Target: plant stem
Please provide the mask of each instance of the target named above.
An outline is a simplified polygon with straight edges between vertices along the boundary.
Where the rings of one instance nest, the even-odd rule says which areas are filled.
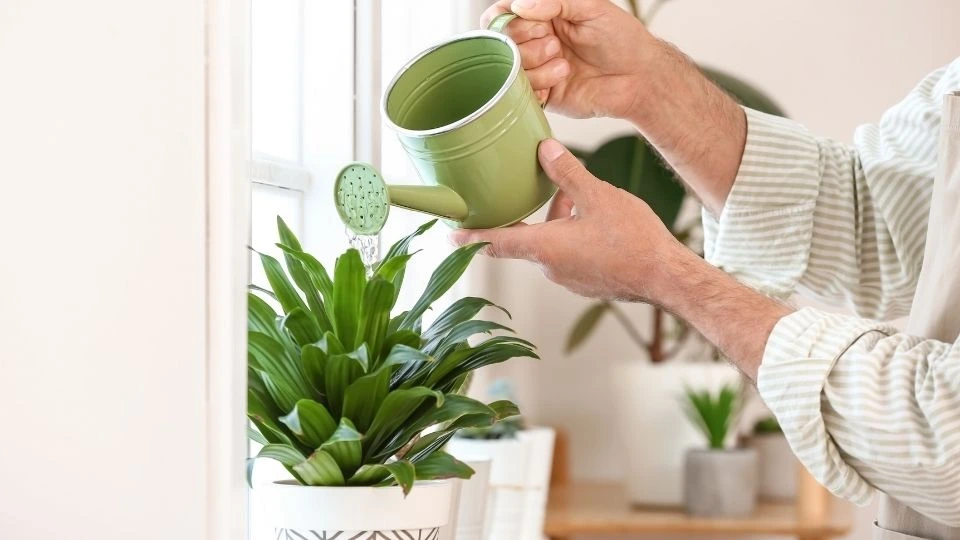
[[[611,302],[610,307],[611,312],[625,330],[633,342],[634,341],[640,347],[649,352],[649,346],[633,325],[626,313],[615,303]]]
[[[654,307],[653,320],[653,336],[648,348],[651,362],[656,364],[664,361],[665,359],[663,352],[663,311],[658,307]]]

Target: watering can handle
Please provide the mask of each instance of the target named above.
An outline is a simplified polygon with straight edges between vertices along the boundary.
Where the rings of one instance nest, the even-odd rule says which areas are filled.
[[[502,33],[509,22],[518,17],[515,13],[507,12],[497,16],[491,20],[487,27],[487,30]]]

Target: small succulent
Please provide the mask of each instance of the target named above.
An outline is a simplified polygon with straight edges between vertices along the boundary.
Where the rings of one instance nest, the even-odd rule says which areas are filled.
[[[463,297],[444,310],[426,330],[421,327],[421,315],[459,279],[483,243],[459,247],[436,268],[419,300],[405,312],[393,314],[407,263],[411,242],[436,222],[429,222],[393,245],[369,276],[358,252],[351,248],[336,260],[332,277],[316,258],[304,252],[290,228],[278,217],[279,238],[285,266],[269,255],[259,254],[270,288],[253,287],[248,297],[248,417],[251,423],[250,438],[264,446],[257,456],[277,459],[300,484],[315,486],[344,486],[401,485],[406,494],[417,479],[469,478],[473,470],[441,449],[459,429],[489,426],[520,413],[509,399],[486,404],[460,394],[471,371],[515,357],[537,357],[532,343],[512,336],[496,336],[471,346],[467,340],[473,335],[512,330],[498,323],[473,319],[483,308],[496,305],[482,298]]]
[[[781,427],[776,418],[771,416],[758,420],[755,424],[753,430],[753,435],[772,434],[782,434],[783,432]]]
[[[710,449],[723,449],[725,440],[729,432],[734,429],[741,410],[743,401],[740,385],[729,384],[723,386],[715,395],[707,390],[696,390],[686,387],[682,403],[686,414],[696,428],[703,434],[707,441]]]
[[[472,439],[492,440],[503,439],[511,439],[516,437],[517,433],[527,428],[522,416],[514,416],[495,423],[491,426],[464,429],[457,433],[457,437]],[[512,385],[506,380],[498,379],[491,384],[488,393],[488,397],[503,400],[514,401],[514,394]]]

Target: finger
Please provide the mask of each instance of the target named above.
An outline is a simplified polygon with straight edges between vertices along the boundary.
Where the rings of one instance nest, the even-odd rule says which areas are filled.
[[[534,90],[549,89],[563,81],[569,75],[570,69],[570,64],[563,58],[553,58],[541,66],[531,69],[526,72],[528,78]]]
[[[539,103],[543,104],[547,102],[549,97],[549,89],[540,89],[535,91],[536,97]]]
[[[492,229],[461,229],[453,231],[450,236],[451,240],[458,245],[462,245],[483,242],[490,243],[482,252],[488,256],[498,258],[523,259],[536,262],[538,258],[539,248],[541,244],[539,237],[541,230],[539,225],[529,225],[521,223],[507,227]]]
[[[548,23],[533,21],[529,21],[518,18],[510,22],[504,30],[504,33],[510,37],[516,43],[521,44],[531,40],[543,38],[549,35],[553,34],[552,26]]]
[[[580,22],[596,18],[604,9],[607,0],[515,0],[509,4],[509,9],[524,19],[538,21],[548,21],[557,17],[572,22]],[[498,4],[506,4],[506,2],[498,2]]]
[[[547,217],[547,221],[567,218],[572,215],[575,204],[574,200],[563,191],[559,190],[553,199],[550,206]]]
[[[588,208],[590,196],[597,180],[583,165],[578,159],[557,141],[553,139],[548,139],[541,142],[538,149],[539,160],[545,172],[556,185],[582,209]]]
[[[481,28],[487,28],[490,22],[497,16],[511,11],[510,7],[513,0],[499,0],[485,10],[481,16],[480,23]]]
[[[542,66],[550,60],[556,57],[560,53],[561,47],[559,39],[553,35],[545,38],[536,39],[520,44],[519,47],[523,68],[528,70]]]

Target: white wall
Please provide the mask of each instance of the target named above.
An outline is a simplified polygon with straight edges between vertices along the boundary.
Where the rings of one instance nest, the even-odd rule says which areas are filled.
[[[197,539],[206,537],[205,252],[205,126],[204,3],[191,0],[140,2],[125,0],[8,0],[0,3],[0,236],[3,254],[0,271],[0,409],[3,417],[0,447],[0,538]]]
[[[654,32],[671,41],[700,62],[739,75],[772,95],[792,116],[820,134],[848,141],[856,124],[876,120],[881,112],[905,94],[922,76],[960,54],[960,36],[955,25],[960,19],[960,4],[954,0],[899,1],[895,0],[811,0],[804,2],[757,0],[675,0],[666,5],[652,27]],[[491,281],[495,297],[514,312],[513,328],[538,345],[544,359],[541,363],[516,362],[498,369],[498,374],[510,373],[519,383],[521,405],[535,420],[564,428],[571,436],[572,477],[583,480],[618,480],[621,460],[610,423],[612,404],[607,376],[610,365],[623,361],[639,361],[640,354],[612,321],[607,320],[586,346],[570,357],[561,352],[567,331],[587,302],[544,280],[537,270],[521,263],[506,262],[495,264]],[[629,131],[629,127],[611,120],[579,121],[553,117],[550,122],[559,138],[571,145],[590,148],[618,133]],[[639,324],[646,329],[645,308],[631,305]]]

